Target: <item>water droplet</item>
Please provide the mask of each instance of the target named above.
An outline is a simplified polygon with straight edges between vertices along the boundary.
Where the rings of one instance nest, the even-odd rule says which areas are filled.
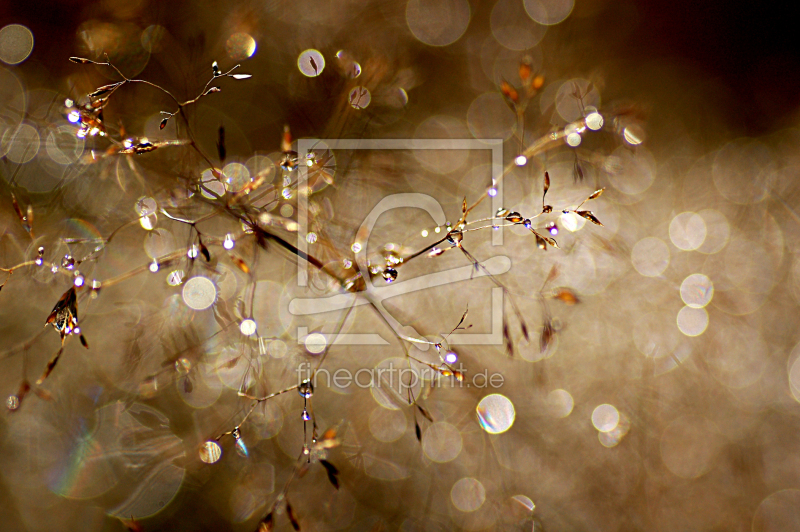
[[[488,190],[488,196],[491,197],[495,197],[497,194],[498,193],[496,188],[493,187]]]
[[[517,212],[512,212],[505,216],[506,220],[507,220],[513,223],[517,224],[522,222],[523,220],[522,216]]]
[[[301,416],[303,421],[307,421],[311,419],[311,417],[308,411],[304,408]]]
[[[249,453],[243,439],[240,436],[236,438],[236,453],[245,458],[249,457]]]
[[[282,197],[285,199],[291,199],[292,195],[292,190],[288,187],[286,187],[282,189]]]
[[[459,246],[463,238],[463,233],[458,230],[450,231],[447,236],[447,242],[451,244],[454,247]]]
[[[155,260],[150,264],[149,269],[152,273],[154,273],[158,272],[159,268],[159,264],[158,264],[157,260]]]
[[[215,463],[221,458],[222,452],[220,445],[216,441],[210,440],[212,441],[206,441],[200,449],[199,454],[201,461],[210,464]]]
[[[525,228],[530,229],[531,229],[532,223],[530,219],[524,219],[522,223]]]
[[[34,262],[37,266],[41,266],[43,264],[43,260],[41,257],[37,257]]]
[[[509,212],[507,209],[503,208],[499,208],[494,216],[498,218],[505,217]]]
[[[76,271],[76,274],[74,278],[74,286],[77,287],[81,287],[85,284],[85,279],[83,275]]]
[[[396,269],[389,267],[384,269],[382,274],[387,283],[391,283],[397,279],[398,273]]]
[[[312,244],[317,242],[317,234],[314,232],[309,232],[306,237],[307,242]]]
[[[309,380],[305,380],[298,386],[298,392],[300,396],[306,399],[312,397],[313,393],[313,384]]]
[[[51,272],[54,274],[56,274],[58,272],[59,268],[57,265],[53,264],[51,268]]]
[[[448,351],[450,352],[447,352],[444,358],[445,362],[449,364],[453,364],[457,362],[458,358],[458,354],[453,351]]]
[[[223,241],[223,245],[224,249],[229,250],[233,249],[235,242],[231,234],[226,234]]]
[[[182,357],[175,361],[175,368],[177,372],[181,375],[187,375],[192,368],[192,364],[190,360],[186,357]]]
[[[360,243],[356,242],[353,245],[352,243],[351,249],[354,253],[358,253],[360,252],[362,248]]]
[[[62,258],[61,265],[63,268],[70,269],[74,268],[75,262],[74,258],[71,255],[67,254]]]
[[[20,403],[18,398],[16,395],[12,395],[7,398],[6,405],[9,410],[12,411],[16,410],[19,406]]]
[[[198,249],[196,245],[192,244],[188,250],[187,252],[187,256],[192,259],[196,258],[198,255]]]
[[[37,251],[38,256],[43,256],[45,249],[43,246],[40,246]]]
[[[558,234],[559,230],[555,222],[549,222],[546,226],[547,231],[552,235],[554,236]]]

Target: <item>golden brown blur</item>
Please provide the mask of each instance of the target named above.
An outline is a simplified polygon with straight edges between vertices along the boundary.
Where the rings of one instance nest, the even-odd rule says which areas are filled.
[[[800,56],[793,47],[791,18],[775,6],[602,0],[218,1],[48,0],[0,4],[0,506],[0,530],[6,532],[219,531],[725,531],[780,532],[800,530],[800,410]]]

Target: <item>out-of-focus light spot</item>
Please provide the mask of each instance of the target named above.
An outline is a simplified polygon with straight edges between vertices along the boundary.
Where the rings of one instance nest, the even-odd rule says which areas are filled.
[[[226,165],[222,170],[223,180],[226,188],[232,192],[237,192],[244,188],[248,184],[252,181],[249,169],[244,164],[233,162]]]
[[[607,404],[601,404],[595,408],[592,414],[591,419],[593,425],[599,432],[610,432],[616,428],[620,420],[620,415],[618,410],[613,405]]]
[[[752,522],[752,532],[782,532],[797,529],[800,522],[800,490],[794,489],[785,489],[775,492],[762,500],[755,512]]]
[[[136,201],[134,208],[139,217],[140,225],[146,230],[150,231],[154,229],[157,221],[157,216],[156,212],[157,208],[157,203],[154,198],[143,196]]]
[[[327,341],[324,335],[317,333],[312,333],[307,336],[305,340],[305,347],[308,352],[312,354],[320,354],[326,349],[327,345]]]
[[[573,212],[568,212],[566,213],[562,213],[559,218],[559,222],[561,226],[571,232],[575,232],[582,228],[585,224],[586,220]]]
[[[256,322],[251,319],[244,319],[240,324],[240,331],[243,335],[247,336],[251,336],[256,332],[257,326]]]
[[[80,114],[78,111],[74,110],[68,114],[67,118],[69,122],[73,123],[77,123],[80,119]]]
[[[493,187],[488,190],[488,196],[491,197],[495,197],[497,194],[497,189]]]
[[[479,95],[470,105],[467,112],[467,125],[474,138],[481,139],[508,139],[516,132],[517,123],[516,114],[508,107],[503,98],[499,93],[492,92]]]
[[[205,169],[201,175],[201,184],[200,191],[203,196],[210,199],[216,199],[219,197],[223,197],[226,193],[226,186],[224,182],[214,176],[212,169]]]
[[[167,277],[167,283],[171,286],[178,286],[183,283],[184,275],[185,277],[185,272],[181,269],[171,271]]]
[[[554,96],[555,108],[559,115],[568,123],[572,123],[584,118],[584,114],[587,106],[591,109],[597,109],[601,104],[601,98],[597,87],[588,80],[580,78],[575,78],[562,82]],[[573,131],[566,131],[567,135]]]
[[[17,24],[11,24],[0,29],[0,60],[7,64],[14,65],[18,64],[26,60],[30,55],[32,51],[34,43],[34,38],[32,33],[27,27]]]
[[[476,408],[480,425],[487,432],[491,434],[499,434],[507,431],[513,425],[515,418],[515,410],[511,401],[501,394],[493,394],[483,397]]]
[[[620,414],[620,419],[616,426],[613,430],[606,432],[598,432],[598,439],[603,446],[609,448],[613,447],[619,444],[630,429],[630,421],[624,414]]]
[[[634,267],[641,275],[648,277],[656,277],[662,274],[666,269],[670,261],[670,256],[668,247],[664,242],[654,237],[647,237],[636,243],[631,253],[631,260]]]
[[[15,129],[10,128],[2,136],[2,150],[7,158],[15,163],[22,164],[29,162],[36,156],[40,148],[41,142],[37,129],[28,123],[22,123]]]
[[[543,25],[553,25],[558,24],[566,19],[570,14],[574,6],[574,0],[524,0],[524,4],[525,10],[530,18],[536,22]]]
[[[309,232],[306,236],[306,240],[307,242],[312,244],[317,242],[318,237],[316,233],[314,232]]]
[[[370,432],[375,439],[382,442],[392,442],[397,440],[405,434],[407,427],[407,421],[406,416],[402,410],[388,410],[379,406],[374,408],[369,417],[369,428]]]
[[[461,435],[456,427],[449,423],[443,421],[434,423],[425,430],[422,440],[422,448],[425,455],[434,462],[443,463],[452,461],[461,453],[463,443]]]
[[[686,277],[682,283],[680,289],[680,294],[683,301],[687,306],[694,308],[702,308],[708,305],[713,298],[714,290],[713,284],[709,278],[703,274],[696,273]]]
[[[572,396],[568,391],[561,389],[557,389],[548,393],[547,397],[547,401],[550,412],[554,417],[565,418],[569,416],[574,406],[574,402]]]
[[[256,42],[253,37],[246,33],[240,33],[235,33],[228,38],[226,42],[226,51],[231,59],[238,61],[252,57],[256,50]]]
[[[210,279],[200,276],[196,276],[188,280],[185,284],[182,293],[184,303],[190,308],[194,310],[204,310],[210,307],[216,301],[217,291],[215,284]]]
[[[278,359],[285,357],[288,351],[288,348],[285,342],[276,339],[270,342],[267,350],[270,357]]]
[[[154,261],[150,263],[149,267],[149,271],[153,273],[155,273],[159,271],[159,265],[158,261],[154,260]]]
[[[604,121],[603,117],[600,113],[595,111],[591,113],[586,116],[585,121],[587,128],[594,131],[600,130],[604,126]]]
[[[217,442],[212,440],[204,443],[201,447],[199,452],[199,456],[202,462],[210,464],[215,463],[221,458],[222,452],[221,446]]]
[[[76,270],[74,280],[74,286],[77,287],[81,287],[85,284],[85,280],[84,276],[80,274]],[[76,332],[78,332],[77,329]]]
[[[298,58],[298,67],[302,74],[308,77],[315,77],[321,74],[325,67],[325,60],[321,53],[314,49],[309,49],[302,52]]]
[[[625,141],[634,146],[641,144],[644,140],[644,131],[641,126],[635,125],[630,125],[624,128],[623,135]]]
[[[574,133],[569,133],[566,137],[566,143],[572,147],[576,147],[580,145],[582,138],[580,134],[576,132],[572,132]]]
[[[294,212],[294,208],[289,204],[285,204],[283,205],[282,205],[279,212],[284,218],[288,218],[292,216]]]
[[[229,250],[233,249],[235,245],[235,241],[232,235],[227,233],[223,240],[223,248],[227,250]]]
[[[684,416],[675,420],[664,429],[661,437],[660,450],[663,463],[669,471],[679,477],[689,479],[698,477],[707,472],[712,465],[712,460],[720,449],[722,442],[717,428],[709,421],[703,418],[695,416]]]
[[[485,489],[480,481],[474,478],[467,477],[456,481],[451,489],[451,500],[454,506],[459,510],[463,512],[472,512],[480,508],[485,500]]]
[[[406,6],[406,22],[413,35],[422,42],[430,46],[447,46],[457,41],[465,32],[469,24],[471,12],[468,0],[453,0],[445,2],[434,0],[409,0]]]
[[[680,331],[687,336],[694,337],[701,335],[707,328],[709,321],[708,312],[703,308],[694,308],[689,306],[685,306],[678,312],[677,319],[677,325]]]
[[[706,236],[702,244],[697,249],[700,253],[709,254],[713,254],[719,252],[727,245],[730,235],[730,227],[726,217],[721,213],[713,209],[706,209],[696,213],[703,219],[706,229]]]
[[[693,212],[684,212],[675,216],[670,223],[669,228],[670,239],[677,248],[686,251],[696,250],[702,245],[706,235],[706,226],[702,217]]]
[[[349,104],[355,109],[365,109],[371,102],[371,92],[365,87],[359,86],[353,88],[350,92],[348,98]]]
[[[163,38],[166,33],[166,29],[162,26],[158,25],[150,25],[142,31],[141,38],[141,44],[143,49],[150,53],[157,53],[161,51],[163,47]]]
[[[654,157],[645,147],[641,147],[634,151],[624,146],[619,146],[611,156],[607,157],[603,165],[604,169],[608,174],[609,181],[616,189],[625,194],[636,195],[643,193],[655,182],[655,171],[656,165]]]
[[[523,166],[528,163],[527,162],[527,157],[524,155],[518,155],[515,159],[515,164],[518,166]]]
[[[155,259],[175,251],[176,247],[175,239],[171,232],[163,228],[159,228],[149,232],[145,238],[144,247],[145,251],[150,258]]]
[[[547,27],[531,21],[526,13],[522,2],[514,0],[498,0],[493,7],[490,17],[490,27],[493,37],[499,44],[508,49],[519,52],[533,48],[541,41],[547,31]]]
[[[446,363],[451,364],[451,365],[456,363],[458,359],[458,357],[456,353],[451,351],[446,354],[444,358]]]
[[[421,235],[423,238],[428,236],[428,234],[429,234],[427,230],[422,230],[421,233]]]
[[[354,253],[358,253],[360,252],[362,248],[360,243],[356,242],[352,244],[351,249]]]
[[[760,142],[749,139],[738,139],[731,142],[717,152],[712,168],[712,178],[717,189],[724,198],[734,203],[741,204],[750,204],[762,201],[770,192],[775,174],[775,165],[774,154],[770,148]]]

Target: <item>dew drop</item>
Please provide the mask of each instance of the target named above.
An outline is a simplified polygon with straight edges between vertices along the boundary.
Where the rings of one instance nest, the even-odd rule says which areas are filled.
[[[505,218],[509,221],[516,224],[521,223],[523,220],[522,216],[517,212],[512,212],[508,214],[507,214]]]
[[[382,275],[387,283],[391,283],[397,279],[398,273],[396,269],[388,267],[383,270]]]
[[[74,268],[75,262],[74,258],[71,255],[67,254],[62,258],[61,265],[63,268],[70,269],[70,270]]]
[[[312,397],[313,393],[313,384],[309,380],[305,380],[298,386],[298,392],[300,396],[306,399]]]
[[[18,397],[16,395],[12,395],[7,398],[6,405],[9,411],[14,411],[19,408],[19,404],[20,404]]]

